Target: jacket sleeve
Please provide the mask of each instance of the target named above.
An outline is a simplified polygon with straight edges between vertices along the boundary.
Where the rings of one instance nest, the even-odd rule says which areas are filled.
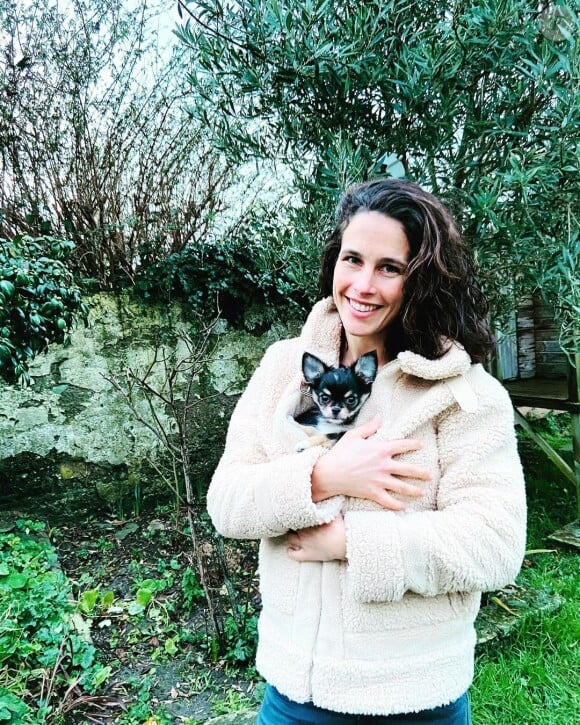
[[[441,476],[438,489],[437,510],[406,512],[372,511],[352,511],[345,515],[347,534],[348,581],[351,594],[357,600],[367,602],[400,600],[407,591],[426,596],[455,592],[490,591],[512,582],[520,568],[525,549],[526,515],[524,478],[517,450],[512,408],[507,394],[496,381],[489,381],[476,413],[469,413],[453,407],[438,420],[438,450]]]
[[[267,352],[237,404],[230,422],[224,452],[214,474],[208,491],[207,508],[216,530],[224,536],[234,538],[265,538],[283,535],[291,529],[295,530],[330,522],[338,515],[344,499],[338,496],[316,504],[311,499],[311,473],[315,463],[326,450],[318,445],[299,453],[283,453],[270,460],[262,443],[273,423],[273,418],[282,387],[289,381],[288,362],[296,356],[289,354],[288,343],[280,342],[273,345]]]

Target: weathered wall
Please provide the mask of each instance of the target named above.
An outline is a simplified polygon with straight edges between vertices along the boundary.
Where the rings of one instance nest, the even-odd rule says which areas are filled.
[[[90,299],[89,328],[80,327],[73,332],[70,347],[54,346],[31,365],[32,385],[25,389],[0,383],[0,507],[28,507],[31,499],[48,498],[56,513],[62,505],[72,512],[77,508],[89,509],[96,504],[95,489],[102,499],[114,500],[122,490],[129,491],[138,484],[146,495],[154,475],[147,461],[160,459],[160,444],[154,434],[138,421],[107,378],[123,381],[126,368],[142,373],[150,367],[156,350],[179,359],[186,352],[178,333],[191,331],[191,324],[177,304],[167,308],[142,305],[127,295],[116,296],[101,294]],[[276,339],[290,335],[294,325],[280,322],[270,323],[268,310],[248,315],[246,331],[232,330],[220,321],[217,326],[213,354],[196,382],[202,401],[196,409],[192,427],[193,472],[200,488],[204,487],[219,456],[228,419],[236,399],[267,346]],[[163,366],[159,364],[152,368],[150,383],[159,386],[163,379]],[[156,403],[156,414],[170,428],[171,422],[163,405]],[[140,411],[147,413],[146,400],[140,400]]]

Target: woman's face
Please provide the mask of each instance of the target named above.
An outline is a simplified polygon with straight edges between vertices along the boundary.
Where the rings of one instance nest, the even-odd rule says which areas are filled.
[[[333,284],[333,298],[343,325],[348,345],[347,361],[351,362],[365,352],[375,349],[379,353],[379,362],[384,362],[384,331],[398,315],[403,301],[403,288],[410,250],[406,234],[400,222],[379,212],[373,211],[362,211],[354,215],[343,233],[341,247],[334,271]]]

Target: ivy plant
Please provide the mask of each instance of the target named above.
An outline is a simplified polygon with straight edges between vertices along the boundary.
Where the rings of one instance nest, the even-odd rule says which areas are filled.
[[[316,296],[318,259],[321,247],[316,239],[308,246],[299,239],[292,226],[293,215],[277,209],[257,206],[222,238],[189,244],[183,251],[173,254],[143,270],[137,277],[135,288],[146,300],[164,301],[174,298],[182,299],[191,309],[206,315],[219,311],[224,319],[237,326],[243,322],[243,313],[255,306],[275,309],[278,316],[286,309],[308,310]]]
[[[45,351],[50,343],[67,343],[71,329],[77,319],[82,319],[86,324],[88,309],[82,299],[80,290],[74,283],[73,278],[65,263],[74,246],[71,241],[49,236],[38,237],[18,236],[11,240],[0,239],[0,377],[9,383],[29,382],[29,364],[36,355]]]

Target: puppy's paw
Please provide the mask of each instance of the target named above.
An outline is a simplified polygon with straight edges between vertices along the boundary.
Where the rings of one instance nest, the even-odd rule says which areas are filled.
[[[313,439],[306,439],[304,440],[299,442],[295,447],[295,452],[302,452],[306,450],[312,446],[314,444],[310,441]]]
[[[297,452],[301,452],[311,447],[317,446],[321,446],[328,449],[332,448],[335,442],[334,440],[330,439],[325,435],[319,434],[310,437],[302,441],[296,445],[295,450]]]

